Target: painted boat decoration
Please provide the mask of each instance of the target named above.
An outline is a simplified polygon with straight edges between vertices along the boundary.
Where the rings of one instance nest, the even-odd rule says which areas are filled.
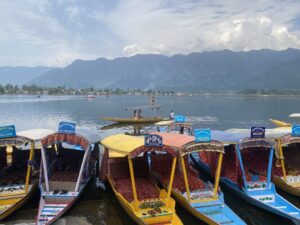
[[[224,149],[223,144],[217,141],[210,140],[210,138],[202,140],[192,136],[173,133],[151,133],[162,137],[165,145],[170,146],[178,151],[178,161],[180,162],[175,170],[174,180],[172,188],[172,193],[175,200],[183,206],[192,215],[208,224],[216,225],[219,224],[246,224],[225,204],[223,194],[219,187],[219,181]],[[196,153],[199,152],[205,152],[209,154],[215,153],[217,157],[217,166],[214,172],[215,176],[215,183],[213,184],[208,181],[201,180],[197,171],[188,164],[188,158],[191,153]],[[156,154],[151,154],[151,167],[158,180],[161,182],[166,189],[168,186],[168,180],[170,172],[170,166],[172,162],[172,158],[168,155]],[[209,130],[195,130],[196,137],[200,137],[197,134],[201,132],[209,132]]]
[[[38,184],[38,176],[34,176],[38,170],[38,162],[40,158],[39,150],[35,148],[40,139],[49,134],[54,132],[50,130],[40,129],[28,130],[16,133],[14,126],[8,126],[4,127],[0,127],[0,168],[1,172],[0,179],[0,221],[14,212],[27,202],[35,191],[37,190]]]
[[[274,147],[275,143],[272,139],[264,137],[249,138],[249,133],[241,132],[232,133],[224,131],[212,131],[212,137],[216,140],[223,142],[225,146],[225,153],[223,161],[222,172],[220,181],[240,197],[252,204],[273,213],[291,220],[296,224],[300,224],[300,210],[295,206],[279,195],[276,191],[275,186],[271,181]],[[210,171],[214,163],[214,159],[203,153],[198,154],[191,157],[195,164],[210,173]],[[265,166],[267,173],[264,175],[258,172],[260,166]],[[264,158],[265,161],[262,165],[260,158]],[[267,155],[267,159],[263,157]]]
[[[182,223],[177,215],[175,211],[175,201],[171,197],[171,191],[174,177],[177,155],[177,151],[169,146],[164,145],[162,139],[158,136],[133,136],[122,134],[118,134],[107,137],[100,142],[104,147],[105,151],[101,166],[102,179],[106,177],[118,201],[127,213],[136,223],[141,225],[148,224],[158,224],[181,225]],[[172,158],[171,173],[169,179],[169,187],[167,191],[158,187],[153,176],[149,171],[149,155],[155,152],[162,155],[166,154],[170,154]]]
[[[92,156],[94,150],[100,139],[99,135],[89,130],[75,130],[75,124],[69,123],[64,123],[65,125],[59,127],[62,128],[67,127],[67,129],[61,129],[56,133],[47,136],[41,140],[42,148],[42,157],[40,179],[40,185],[41,195],[36,222],[37,225],[48,225],[53,223],[69,209],[77,200],[83,191],[91,177],[95,164],[94,159]],[[72,131],[68,129],[73,126]]]

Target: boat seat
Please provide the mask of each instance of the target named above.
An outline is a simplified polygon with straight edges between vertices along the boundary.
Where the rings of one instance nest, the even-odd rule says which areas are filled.
[[[148,199],[159,198],[160,191],[159,190],[152,182],[145,178],[135,178],[135,180],[137,195],[138,200],[143,200]],[[124,178],[120,179],[114,180],[114,185],[116,189],[128,202],[132,202],[133,200],[133,195],[132,190],[131,179],[129,178]]]
[[[170,176],[173,158],[169,155],[153,155],[155,154],[151,155],[151,161],[152,169],[159,177],[160,181],[164,183],[166,185],[168,185],[170,180]],[[186,163],[188,162],[185,163],[189,186],[191,192],[205,188],[205,184],[204,183],[199,177],[199,173]],[[179,165],[178,163],[175,172],[173,184],[173,188],[182,193],[186,191],[183,174],[178,166]]]
[[[66,170],[64,171],[54,171],[51,177],[50,178],[51,181],[63,181],[76,182],[78,178],[79,174],[79,171],[74,171]]]

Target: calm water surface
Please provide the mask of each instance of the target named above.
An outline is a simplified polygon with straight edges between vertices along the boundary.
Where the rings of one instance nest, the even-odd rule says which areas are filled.
[[[15,124],[18,131],[35,128],[47,128],[56,130],[59,121],[75,121],[78,126],[93,129],[104,137],[112,133],[131,130],[131,127],[118,128],[104,131],[99,129],[110,123],[101,120],[102,116],[123,117],[130,117],[131,113],[122,109],[129,106],[147,105],[150,99],[146,96],[120,96],[98,97],[94,99],[87,99],[83,97],[63,96],[43,96],[39,99],[34,96],[0,96],[1,113],[0,120],[1,125]],[[189,97],[161,96],[156,98],[156,103],[163,106],[158,115],[167,117],[171,109],[177,114],[186,115],[196,128],[226,129],[235,127],[242,128],[247,128],[251,125],[264,125],[268,127],[273,127],[267,119],[272,118],[287,120],[287,116],[292,113],[300,112],[300,97],[252,97],[230,96],[197,96]],[[55,225],[64,224],[70,224],[87,225],[91,224],[108,225],[134,224],[119,205],[108,187],[105,191],[96,188],[92,181],[79,201],[64,217],[57,221]],[[257,208],[239,199],[224,187],[222,187],[225,197],[226,203],[249,224],[262,225],[276,225],[280,224],[287,225],[292,223],[277,216]],[[0,224],[33,224],[37,211],[39,194],[37,193],[28,204]],[[177,212],[185,224],[204,224],[187,214],[181,207],[177,205]],[[284,193],[278,192],[299,207],[300,203],[299,199]],[[148,111],[142,115],[149,115]]]

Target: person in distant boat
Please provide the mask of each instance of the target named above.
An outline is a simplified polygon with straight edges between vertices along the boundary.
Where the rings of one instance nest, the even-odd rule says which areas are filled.
[[[138,118],[137,113],[137,111],[135,109],[133,115],[134,115],[134,119],[137,119]]]
[[[172,109],[170,112],[169,118],[172,120],[174,119],[174,111]]]
[[[139,119],[143,117],[141,115],[142,111],[141,108],[140,110],[139,108],[137,115],[138,120]]]

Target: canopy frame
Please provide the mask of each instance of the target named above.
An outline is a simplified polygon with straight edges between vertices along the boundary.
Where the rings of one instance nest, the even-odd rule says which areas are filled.
[[[45,150],[49,145],[54,145],[60,143],[66,143],[72,145],[77,145],[79,146],[85,151],[83,159],[81,165],[75,188],[75,192],[78,192],[83,173],[84,168],[87,161],[88,156],[91,149],[91,143],[84,137],[78,134],[69,134],[59,133],[55,133],[47,136],[41,140],[42,146],[41,153],[42,151],[42,161],[44,176],[46,188],[46,192],[50,190],[49,186],[48,169]]]
[[[34,156],[35,143],[34,140],[29,139],[29,138],[17,135],[16,137],[6,138],[4,138],[0,139],[0,146],[18,146],[23,145],[28,142],[29,144],[30,142],[30,155],[28,160],[32,161],[32,160]],[[32,165],[28,163],[27,166],[27,170],[25,180],[25,187],[24,191],[26,195],[27,194],[29,190],[29,183],[31,175],[31,171]],[[12,157],[11,154],[7,154],[7,157]]]
[[[223,144],[222,143],[217,141],[205,142],[197,142],[193,141],[183,145],[180,149],[180,154],[179,154],[181,165],[183,171],[183,175],[187,196],[188,202],[191,203],[191,199],[190,194],[191,196],[189,185],[185,163],[183,156],[191,154],[191,153],[203,151],[208,152],[215,152],[219,153],[218,162],[217,168],[215,174],[215,181],[213,193],[214,193],[213,199],[217,199],[218,197],[218,192],[220,176],[222,163],[223,155],[225,153]],[[199,202],[204,201],[202,200],[198,201]]]

